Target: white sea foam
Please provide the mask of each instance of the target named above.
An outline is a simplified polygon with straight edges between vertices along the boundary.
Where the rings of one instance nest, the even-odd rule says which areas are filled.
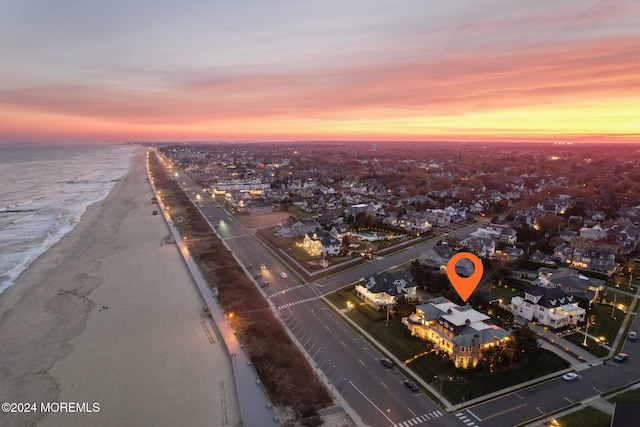
[[[0,146],[0,175],[4,191],[0,195],[0,293],[13,284],[20,274],[36,259],[50,248],[74,227],[90,205],[105,198],[118,180],[128,171],[133,147],[129,146],[109,146],[87,147],[70,146],[44,147]]]

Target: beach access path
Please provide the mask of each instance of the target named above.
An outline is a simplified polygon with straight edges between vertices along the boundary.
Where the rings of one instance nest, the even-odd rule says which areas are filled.
[[[78,225],[56,245],[33,264],[0,298],[0,361],[0,392],[4,401],[27,402],[83,402],[93,411],[17,414],[0,414],[0,425],[68,426],[72,425],[155,426],[233,426],[242,423],[230,359],[209,318],[202,318],[203,301],[181,256],[175,245],[161,245],[162,238],[170,232],[161,215],[151,215],[156,206],[151,204],[152,191],[146,178],[144,150],[140,149],[134,155],[129,173],[116,184],[107,198],[89,208]]]

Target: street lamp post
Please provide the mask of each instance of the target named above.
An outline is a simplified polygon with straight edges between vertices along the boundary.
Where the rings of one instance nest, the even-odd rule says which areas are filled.
[[[587,320],[585,328],[585,335],[584,337],[583,346],[587,347],[587,338],[588,334],[589,320],[587,316]]]
[[[442,406],[442,395],[443,379],[445,379],[441,376],[434,375],[434,379],[440,379],[440,385],[439,392],[438,405],[441,406]]]
[[[386,322],[385,326],[388,326],[389,322],[389,312],[390,308],[389,307],[389,303],[387,302],[386,306],[387,310],[386,317]]]

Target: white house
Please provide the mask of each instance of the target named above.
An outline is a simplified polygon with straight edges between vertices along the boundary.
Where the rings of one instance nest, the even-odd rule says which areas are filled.
[[[356,295],[370,305],[378,310],[395,304],[397,297],[404,295],[410,299],[416,299],[416,286],[412,274],[408,271],[393,273],[386,271],[370,277],[363,283],[355,286]]]
[[[574,326],[581,322],[585,321],[586,311],[578,305],[578,301],[571,295],[566,294],[559,288],[545,288],[533,285],[528,287],[519,295],[512,298],[511,303],[511,310],[513,315],[532,321],[536,321],[551,328],[556,329],[568,326]]]
[[[303,242],[303,246],[306,252],[312,256],[331,255],[340,254],[340,241],[327,232],[318,229],[315,231],[306,233]]]

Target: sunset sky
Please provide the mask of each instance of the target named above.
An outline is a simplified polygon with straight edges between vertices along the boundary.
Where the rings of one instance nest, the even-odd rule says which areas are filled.
[[[241,1],[99,0],[0,0],[0,142],[42,141],[221,140],[301,140],[602,141],[640,142],[640,1],[526,1],[342,0],[338,1],[248,0]]]

